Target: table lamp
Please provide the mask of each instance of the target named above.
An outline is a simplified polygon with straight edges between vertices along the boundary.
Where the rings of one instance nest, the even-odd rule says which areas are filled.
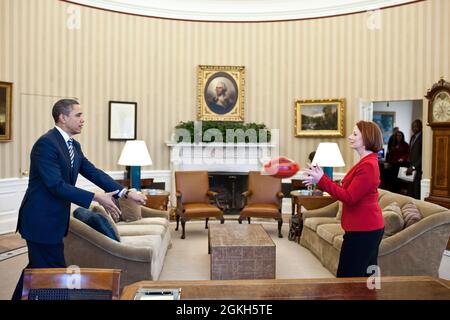
[[[317,149],[314,157],[311,164],[314,165],[318,165],[323,168],[324,173],[331,179],[333,180],[333,167],[341,167],[345,166],[345,164],[339,149],[337,143],[323,142],[325,143],[320,143]]]
[[[140,179],[141,181],[141,166],[152,165],[152,161],[149,154],[145,141],[141,140],[128,140],[125,145],[118,162],[119,165],[130,166],[130,171],[131,187],[139,191],[141,190]]]

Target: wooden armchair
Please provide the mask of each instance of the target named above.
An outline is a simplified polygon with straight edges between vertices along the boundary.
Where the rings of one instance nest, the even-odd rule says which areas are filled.
[[[36,300],[119,300],[120,276],[121,270],[111,269],[72,268],[45,268],[25,269],[24,274],[24,282],[22,294],[22,300],[27,300],[31,299]]]
[[[193,218],[206,218],[205,229],[208,229],[208,221],[210,217],[214,217],[224,223],[223,211],[217,199],[217,193],[209,190],[208,171],[176,171],[175,176],[177,204],[176,217],[177,224],[175,230],[178,230],[180,218],[181,219],[182,231],[181,239],[185,239],[185,222]],[[212,197],[215,201],[215,205],[210,204],[210,200]]]
[[[283,221],[281,211],[281,201],[284,196],[281,191],[282,187],[281,179],[267,175],[263,175],[259,172],[249,172],[248,179],[248,190],[242,194],[245,198],[245,203],[238,219],[239,223],[242,223],[242,218],[247,218],[249,224],[251,217],[269,218],[273,218],[278,221],[278,236],[282,238],[281,230]]]

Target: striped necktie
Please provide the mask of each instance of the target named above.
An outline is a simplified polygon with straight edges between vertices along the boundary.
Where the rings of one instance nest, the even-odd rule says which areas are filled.
[[[67,141],[68,145],[69,155],[70,156],[71,168],[73,168],[74,156],[73,143],[73,139],[71,138]]]

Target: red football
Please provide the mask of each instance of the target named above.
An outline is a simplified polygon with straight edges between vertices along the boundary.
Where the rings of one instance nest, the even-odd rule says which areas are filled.
[[[276,178],[282,178],[280,179],[292,177],[294,175],[299,171],[300,167],[296,162],[288,158],[284,157],[280,157],[269,160],[270,161],[264,164],[263,168],[263,172]]]

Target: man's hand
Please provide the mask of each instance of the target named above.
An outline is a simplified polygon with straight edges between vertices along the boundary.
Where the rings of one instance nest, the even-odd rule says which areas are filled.
[[[412,173],[414,169],[412,167],[408,167],[406,171],[406,175],[412,175]]]
[[[128,193],[127,198],[127,199],[131,200],[137,203],[137,204],[144,205],[146,204],[147,198],[146,196],[139,192],[139,193],[132,190]]]
[[[93,200],[96,201],[105,208],[106,211],[111,215],[114,220],[114,221],[118,221],[120,219],[120,215],[121,213],[119,209],[115,204],[113,200],[113,196],[117,194],[117,189],[116,191],[105,193],[95,192]]]

